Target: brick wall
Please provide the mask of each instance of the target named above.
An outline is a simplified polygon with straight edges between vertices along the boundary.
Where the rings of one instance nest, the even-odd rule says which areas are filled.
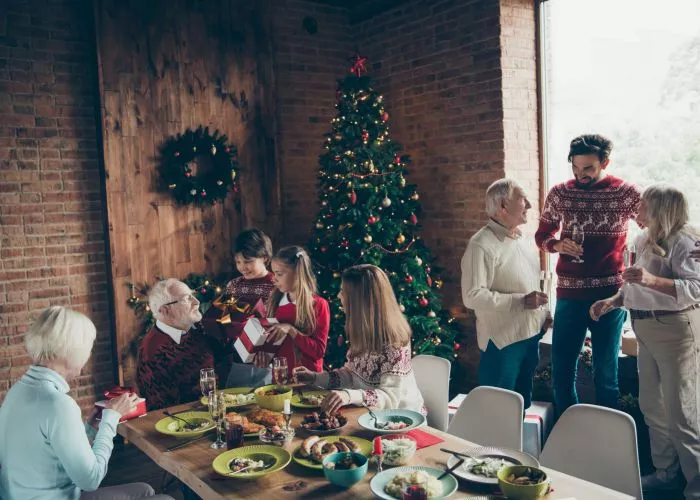
[[[37,313],[48,305],[65,305],[87,314],[97,326],[97,338],[92,357],[81,376],[73,384],[73,395],[83,407],[89,407],[94,398],[94,391],[111,383],[113,377],[102,200],[95,120],[97,89],[92,14],[80,1],[25,2],[9,0],[0,11],[0,402],[8,389],[23,373],[30,362],[22,343],[22,336]]]

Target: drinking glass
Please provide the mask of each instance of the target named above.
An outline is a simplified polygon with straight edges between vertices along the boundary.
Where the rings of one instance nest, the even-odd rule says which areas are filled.
[[[206,397],[211,392],[216,390],[216,376],[215,372],[213,368],[205,368],[200,370],[200,388],[202,395]]]
[[[572,241],[573,241],[579,245],[583,245],[584,239],[584,233],[583,229],[579,226],[573,226],[571,230],[571,237]],[[578,263],[582,263],[585,261],[580,257],[575,257],[572,262]]]
[[[222,440],[221,431],[221,426],[226,410],[226,406],[225,395],[223,391],[210,391],[208,394],[208,404],[210,415],[216,427],[217,440],[211,444],[210,448],[215,449],[223,449],[227,444]]]
[[[542,270],[540,273],[540,291],[549,295],[551,288],[551,282],[552,276],[551,272]],[[540,306],[540,309],[544,309],[546,307],[544,304]]]
[[[634,266],[637,260],[637,255],[636,248],[634,243],[629,243],[623,251],[623,259],[625,267],[628,268]]]
[[[283,357],[277,357],[273,359],[273,384],[283,385],[287,383],[288,377],[288,368],[287,359]]]

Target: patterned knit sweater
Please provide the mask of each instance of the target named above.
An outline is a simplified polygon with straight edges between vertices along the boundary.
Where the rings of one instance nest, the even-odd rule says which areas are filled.
[[[571,226],[578,226],[584,230],[583,257],[584,263],[577,263],[569,256],[560,254],[556,268],[558,279],[557,298],[581,300],[597,300],[614,295],[621,285],[623,266],[622,254],[626,241],[629,220],[637,218],[641,193],[638,187],[621,179],[609,175],[591,187],[586,189],[578,188],[573,179],[553,187],[547,196],[535,238],[538,246],[548,252],[554,252],[554,246],[559,240],[555,235],[561,230],[560,238],[571,238]]]
[[[148,410],[159,409],[196,400],[201,396],[199,385],[199,372],[201,368],[214,367],[220,381],[225,380],[228,373],[228,360],[220,344],[213,339],[199,332],[193,331],[183,335],[178,345],[170,336],[154,326],[141,341],[137,371],[137,381],[141,396],[146,398]]]

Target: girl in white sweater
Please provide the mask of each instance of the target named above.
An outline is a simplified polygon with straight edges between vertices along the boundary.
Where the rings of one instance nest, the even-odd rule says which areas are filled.
[[[303,367],[296,368],[294,372],[297,381],[333,389],[322,403],[323,410],[332,413],[349,404],[363,405],[376,409],[395,409],[400,408],[423,411],[423,399],[416,382],[411,359],[411,329],[401,311],[388,278],[381,269],[373,265],[358,265],[348,269],[343,273],[340,291],[338,295],[346,315],[345,331],[350,344],[346,364],[341,368],[327,372],[315,373]]]

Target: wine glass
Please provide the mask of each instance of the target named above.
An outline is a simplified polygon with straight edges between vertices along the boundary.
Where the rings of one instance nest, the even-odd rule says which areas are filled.
[[[571,231],[571,240],[579,245],[583,245],[584,239],[584,233],[583,229],[579,226],[572,226]],[[580,256],[574,258],[572,262],[579,263],[584,263],[584,260]]]
[[[288,368],[287,359],[283,357],[275,357],[273,360],[273,384],[283,385],[287,383],[288,377]]]
[[[637,255],[636,248],[634,243],[630,243],[624,248],[623,253],[623,259],[625,267],[626,269],[635,265],[637,259]]]
[[[222,440],[221,431],[221,426],[226,410],[226,403],[224,391],[214,391],[216,390],[208,392],[208,404],[210,415],[216,427],[217,440],[209,446],[213,449],[220,449],[225,447],[226,443]]]
[[[201,392],[204,397],[208,396],[209,393],[216,390],[216,376],[215,372],[213,368],[204,368],[200,370],[200,388]]]

